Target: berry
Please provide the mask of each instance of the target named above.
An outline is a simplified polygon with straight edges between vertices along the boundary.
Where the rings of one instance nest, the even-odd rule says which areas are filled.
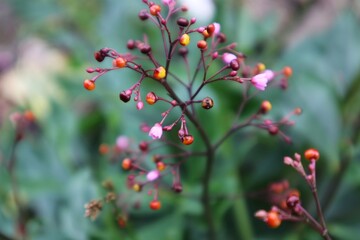
[[[150,105],[151,105],[155,104],[158,99],[158,98],[155,94],[154,92],[149,92],[148,94],[147,92],[146,98],[146,102]]]
[[[292,74],[292,68],[288,66],[284,67],[282,71],[285,77],[290,77]]]
[[[131,94],[127,94],[126,91],[122,91],[119,95],[119,97],[122,101],[126,103],[127,102],[131,99]]]
[[[260,112],[264,114],[268,112],[272,109],[272,106],[270,102],[268,101],[263,101],[260,108]]]
[[[136,183],[132,186],[132,187],[134,191],[139,192],[142,190],[142,186],[140,184]]]
[[[122,164],[122,168],[125,170],[129,170],[132,166],[132,162],[130,158],[125,158],[124,160],[123,158]]]
[[[214,105],[213,99],[209,97],[207,97],[203,99],[201,104],[202,108],[207,109],[209,109],[213,107]]]
[[[214,33],[215,29],[215,25],[213,24],[209,24],[206,29],[208,33],[210,36]]]
[[[183,34],[180,38],[180,39],[179,41],[182,46],[187,46],[190,42],[190,36],[187,34]]]
[[[149,207],[153,210],[159,210],[161,207],[161,202],[157,200],[154,200],[150,202]]]
[[[102,62],[104,60],[105,56],[99,51],[98,51],[94,53],[94,57],[98,62]]]
[[[149,146],[148,142],[144,141],[141,141],[139,144],[139,149],[144,152],[146,152],[149,148]]]
[[[166,166],[167,165],[163,162],[161,161],[157,161],[159,162],[156,162],[156,166],[157,170],[161,171],[165,170]]]
[[[109,151],[109,146],[108,145],[103,143],[103,145],[102,143],[99,147],[99,153],[105,155],[103,154],[107,154]]]
[[[161,6],[156,4],[155,4],[151,6],[150,9],[150,14],[154,16],[157,16],[161,11]]]
[[[240,67],[239,61],[236,59],[234,59],[230,62],[230,66],[232,70],[237,71]]]
[[[319,151],[313,148],[309,148],[311,149],[306,150],[304,154],[304,155],[307,160],[318,160],[320,156]]]
[[[158,80],[160,80],[166,77],[166,71],[164,67],[160,66],[161,67],[156,68],[154,71],[153,77]]]
[[[185,18],[181,18],[177,19],[177,24],[181,27],[187,27],[189,25],[189,21]]]
[[[205,50],[207,47],[207,42],[204,40],[199,40],[197,44],[197,47],[202,50]]]
[[[86,79],[83,83],[84,88],[88,90],[89,91],[90,91],[94,90],[96,86],[94,81],[92,80]]]
[[[144,21],[148,19],[149,17],[148,12],[145,10],[141,10],[138,15],[141,20]]]
[[[280,226],[281,222],[281,219],[278,213],[279,212],[274,211],[270,211],[269,213],[268,211],[266,222],[268,226],[272,228],[276,228]]]
[[[119,57],[113,60],[113,66],[115,67],[122,68],[126,66],[126,59],[122,58],[123,57]]]
[[[118,226],[121,228],[125,228],[127,223],[125,218],[123,217],[119,217],[117,223],[118,221]]]
[[[279,132],[279,128],[278,127],[274,125],[270,125],[268,129],[269,134],[274,135],[275,135]]]
[[[185,135],[182,139],[182,143],[185,145],[191,145],[193,143],[194,139],[195,138],[191,135]]]
[[[265,64],[261,63],[258,63],[256,66],[255,73],[256,71],[256,74],[263,72],[266,68]]]

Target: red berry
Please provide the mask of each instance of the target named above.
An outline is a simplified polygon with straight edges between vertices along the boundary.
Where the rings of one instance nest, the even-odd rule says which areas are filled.
[[[311,149],[306,150],[304,154],[304,155],[307,160],[318,160],[320,156],[319,151],[313,148],[309,148]]]
[[[161,202],[157,200],[154,200],[150,202],[149,207],[153,210],[159,210],[161,207]]]
[[[94,90],[96,86],[94,81],[92,80],[86,79],[83,83],[84,88],[88,90],[89,91],[90,91]]]
[[[260,112],[264,114],[268,112],[272,109],[272,106],[270,102],[268,101],[263,101],[260,108]]]
[[[193,143],[194,139],[195,138],[191,135],[185,135],[182,139],[182,143],[185,145],[189,145]]]

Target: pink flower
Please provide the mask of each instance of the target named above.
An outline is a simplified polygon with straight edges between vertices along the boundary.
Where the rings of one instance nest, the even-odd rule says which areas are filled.
[[[153,138],[151,139],[160,139],[162,135],[163,131],[162,126],[160,123],[156,123],[150,130],[149,132],[149,136]]]
[[[129,138],[125,136],[119,136],[116,140],[116,145],[117,149],[121,150],[125,150],[129,148]]]
[[[274,78],[275,74],[272,70],[266,69],[268,70],[266,70],[263,72],[266,76],[268,79],[268,81],[270,81]]]
[[[258,74],[253,77],[252,76],[251,83],[259,90],[264,91],[267,86],[267,84],[269,80],[269,74],[267,74],[263,72],[263,73]]]
[[[138,110],[141,110],[142,109],[144,105],[142,101],[139,101],[136,106]]]
[[[235,59],[237,59],[237,58],[234,54],[228,53],[223,53],[222,58],[222,59],[224,62],[225,63],[228,65],[230,65],[231,61]]]
[[[165,6],[166,5],[170,7],[174,7],[176,3],[176,1],[174,0],[162,0],[162,2]]]
[[[213,25],[214,23],[215,29],[214,34],[215,36],[219,34],[220,33],[221,25],[218,23],[214,22]]]
[[[160,175],[159,171],[157,170],[153,170],[149,172],[148,172],[146,176],[146,177],[148,181],[153,181],[157,179]]]

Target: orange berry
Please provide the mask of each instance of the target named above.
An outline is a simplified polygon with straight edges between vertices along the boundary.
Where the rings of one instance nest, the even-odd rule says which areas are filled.
[[[104,144],[100,144],[99,149],[99,153],[102,154],[107,154],[109,151],[109,146],[108,145],[103,143]]]
[[[156,95],[154,94],[156,93],[150,92],[148,94],[147,92],[146,98],[146,102],[150,105],[151,105],[155,104],[157,100],[158,100]]]
[[[205,38],[211,37],[210,36],[210,35],[208,31],[208,30],[205,29],[202,33]]]
[[[311,149],[306,150],[304,154],[304,155],[307,160],[318,160],[320,156],[319,151],[313,148],[309,148]]]
[[[32,111],[28,110],[26,110],[23,114],[25,119],[30,122],[36,121],[35,120],[35,116]]]
[[[161,6],[156,4],[154,6],[153,4],[150,8],[150,14],[154,16],[157,16],[159,12],[160,14],[161,10]]]
[[[159,210],[161,207],[161,202],[157,200],[154,200],[150,202],[149,207],[153,210]]]
[[[113,60],[113,66],[115,67],[122,68],[126,66],[126,61],[127,63],[126,59],[122,58],[123,57],[119,57]]]
[[[180,37],[179,41],[182,46],[187,46],[190,42],[190,36],[188,34],[184,34]]]
[[[96,86],[94,81],[92,80],[86,79],[83,83],[84,88],[88,90],[89,91],[90,91],[94,90]]]
[[[123,217],[119,217],[118,220],[118,224],[120,228],[125,228],[127,224],[127,223],[126,219]]]
[[[208,109],[209,109],[213,107],[214,106],[214,102],[212,98],[208,97],[205,97],[202,101],[201,106],[203,107],[201,108]]]
[[[207,48],[207,42],[204,40],[199,40],[197,44],[197,46],[198,48],[203,50]]]
[[[258,63],[256,66],[255,73],[256,71],[256,74],[263,72],[266,68],[265,64],[261,63]]]
[[[160,80],[166,77],[166,71],[164,67],[160,66],[161,67],[156,68],[154,71],[153,77],[158,80]]]
[[[156,164],[157,170],[161,171],[165,170],[166,166],[166,164],[164,162],[160,161],[159,160]]]
[[[124,170],[128,170],[132,167],[132,163],[130,158],[126,158],[124,159],[123,159],[122,163],[122,167]]]
[[[185,135],[182,139],[182,143],[185,145],[189,145],[193,143],[194,139],[195,138],[191,135]]]
[[[266,100],[267,101],[263,101],[260,108],[261,113],[265,114],[265,113],[269,112],[272,108],[272,106],[270,102]]]
[[[282,71],[284,75],[284,76],[289,77],[292,75],[292,68],[288,66],[287,66],[285,67],[284,67]]]
[[[269,213],[268,211],[266,222],[268,226],[272,228],[276,228],[280,226],[281,222],[281,219],[278,213],[279,212],[274,211],[270,211]]]

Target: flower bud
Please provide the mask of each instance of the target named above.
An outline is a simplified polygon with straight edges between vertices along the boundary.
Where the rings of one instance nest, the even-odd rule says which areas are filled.
[[[179,47],[178,53],[180,56],[185,57],[188,53],[188,49],[185,47],[181,47],[180,49]]]

